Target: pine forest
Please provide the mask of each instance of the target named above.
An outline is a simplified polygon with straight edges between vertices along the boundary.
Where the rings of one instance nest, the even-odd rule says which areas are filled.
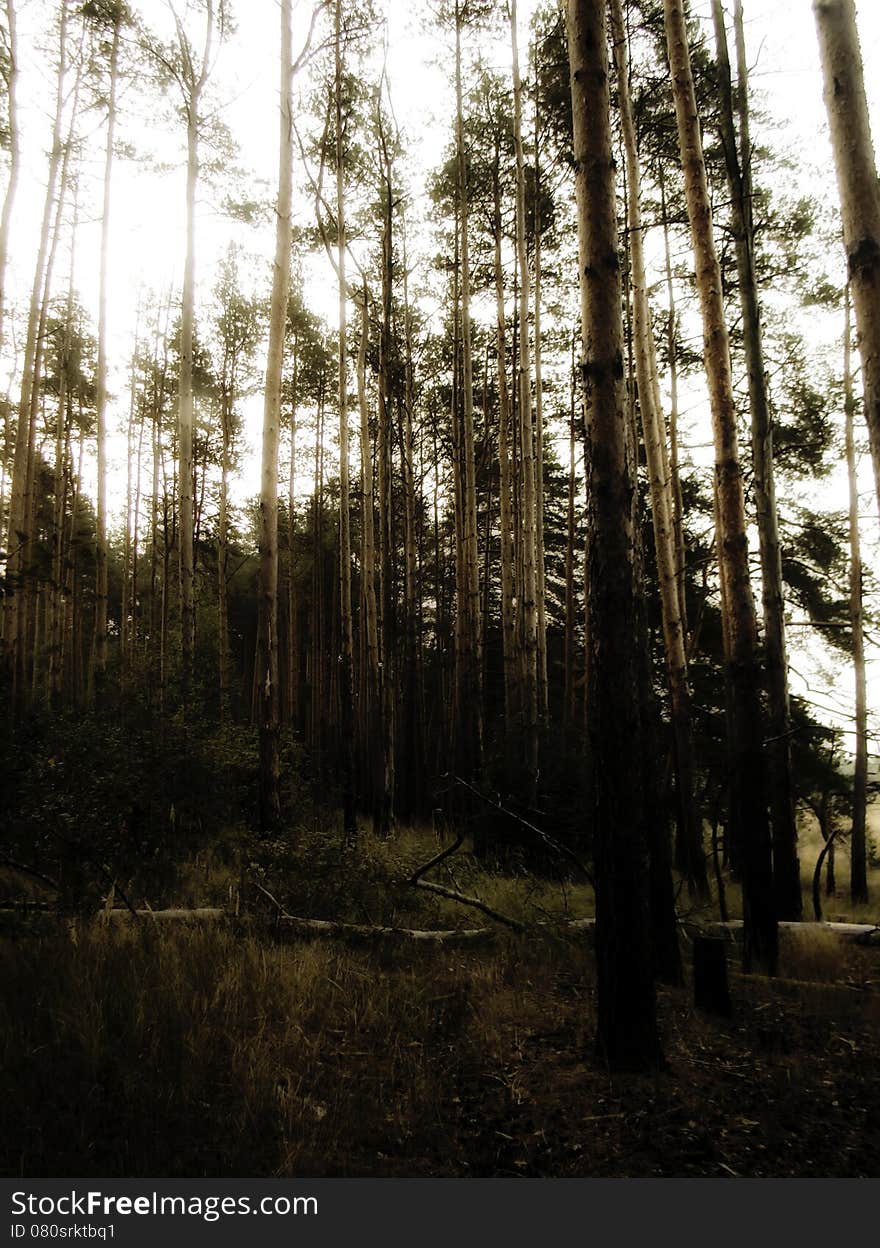
[[[0,1173],[6,1176],[880,1177],[880,563],[880,187],[872,135],[880,133],[880,11],[864,0],[205,0],[0,0],[0,1071]]]

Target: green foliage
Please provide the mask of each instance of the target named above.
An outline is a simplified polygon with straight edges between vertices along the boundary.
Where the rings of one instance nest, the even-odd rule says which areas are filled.
[[[60,904],[69,911],[93,910],[114,884],[137,905],[146,899],[155,909],[173,897],[181,864],[209,847],[221,863],[238,854],[238,843],[255,810],[258,760],[256,734],[245,726],[223,727],[210,719],[193,717],[185,727],[179,719],[161,716],[132,699],[118,720],[105,715],[60,712],[51,718],[34,715],[6,744],[1,781],[5,799],[0,833],[3,856],[36,869],[56,883]],[[287,746],[284,759],[289,803],[295,799],[297,759]]]

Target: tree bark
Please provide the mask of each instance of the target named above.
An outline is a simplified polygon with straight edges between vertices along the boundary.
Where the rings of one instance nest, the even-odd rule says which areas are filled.
[[[7,541],[7,576],[12,592],[7,595],[4,604],[4,644],[11,685],[10,708],[14,715],[20,707],[22,697],[26,641],[26,589],[23,575],[29,558],[30,478],[35,415],[33,400],[36,386],[36,362],[41,311],[40,300],[43,287],[49,249],[53,204],[62,156],[62,129],[67,51],[68,6],[65,0],[61,8],[59,35],[59,55],[52,141],[39,243],[29,306],[12,474]]]
[[[855,690],[855,757],[853,781],[850,850],[851,862],[850,891],[852,904],[867,904],[868,898],[866,848],[866,823],[868,756],[867,690],[863,626],[862,569],[858,507],[859,502],[854,430],[855,399],[853,389],[851,358],[851,326],[849,288],[845,293],[844,373],[845,439],[849,494],[849,529],[850,551],[849,584],[849,607],[852,637]]]
[[[642,709],[639,703],[639,667],[632,503],[635,467],[627,458],[626,403],[623,381],[623,339],[604,0],[567,0],[567,33],[571,75],[584,361],[581,367],[585,395],[590,491],[589,626],[591,646],[589,724],[593,782],[592,812],[596,885],[596,941],[598,984],[598,1047],[612,1068],[652,1068],[661,1063],[649,931],[645,794],[643,788]]]
[[[109,89],[106,148],[105,154],[99,276],[98,347],[96,390],[97,467],[96,543],[96,589],[93,676],[96,695],[100,695],[107,659],[108,599],[107,534],[107,464],[106,441],[107,377],[107,290],[112,168],[117,109],[116,105],[121,9],[115,6],[111,9],[113,23],[109,67]]]
[[[6,0],[8,39],[8,69],[6,81],[9,146],[9,172],[0,221],[0,349],[3,345],[7,262],[12,214],[18,185],[20,166],[20,140],[18,120],[18,98],[17,91],[19,71],[18,58],[17,21],[14,0]]]
[[[813,6],[817,27],[824,82],[824,93],[839,189],[844,238],[862,365],[865,400],[865,418],[868,428],[878,505],[880,509],[880,193],[865,90],[863,67],[856,24],[854,0],[814,0]]]
[[[260,565],[257,664],[259,708],[260,776],[260,824],[263,835],[275,830],[280,820],[280,786],[277,597],[278,573],[278,456],[284,340],[289,288],[291,243],[292,159],[292,97],[291,0],[281,0],[280,67],[279,183],[276,205],[276,231],[264,402],[260,510]]]
[[[737,149],[729,58],[721,0],[713,0],[720,105],[719,118],[731,207],[751,415],[753,479],[762,574],[762,602],[767,710],[769,800],[773,839],[773,873],[778,915],[792,921],[801,918],[802,904],[791,766],[789,698],[780,540],[775,492],[772,419],[765,365],[755,263],[747,72],[740,5],[737,1],[737,58],[741,156]]]
[[[337,264],[338,290],[338,394],[340,481],[339,526],[339,579],[341,648],[339,668],[340,694],[339,740],[342,783],[344,834],[349,840],[356,836],[353,739],[354,720],[353,691],[353,635],[349,493],[349,457],[347,307],[346,250],[347,244],[344,185],[344,140],[343,91],[342,0],[336,0],[334,20],[334,97],[335,119]]]
[[[736,796],[737,836],[742,855],[745,927],[744,966],[759,965],[769,973],[775,973],[778,941],[769,823],[765,796],[762,715],[760,701],[761,676],[756,615],[750,579],[742,475],[739,457],[728,331],[724,316],[721,276],[713,234],[712,216],[682,0],[664,0],[664,13],[679,142],[704,333],[704,353],[714,434],[719,560],[723,609],[729,641],[726,663],[730,690],[730,781]]]
[[[640,176],[635,125],[629,93],[629,65],[621,0],[611,0],[611,22],[628,187],[628,229],[632,269],[633,297],[633,331],[640,414],[648,468],[655,547],[675,755],[682,866],[693,887],[704,897],[709,893],[700,817],[696,806],[692,720],[685,629],[681,618],[673,519],[673,504],[665,432],[657,375],[656,354],[648,297],[640,200]]]
[[[539,763],[538,629],[536,543],[536,472],[534,446],[529,337],[530,286],[526,240],[525,203],[525,169],[522,130],[522,89],[518,53],[517,8],[516,0],[511,0],[510,15],[514,109],[514,135],[516,170],[516,241],[519,271],[519,348],[518,381],[520,444],[523,589],[521,604],[523,657],[525,670],[523,697],[525,786],[526,801],[531,805],[535,804]]]
[[[178,419],[179,465],[178,497],[179,515],[178,529],[181,632],[182,682],[184,705],[188,702],[193,672],[195,649],[194,553],[193,378],[193,353],[195,286],[195,207],[200,164],[199,142],[200,104],[210,69],[210,59],[214,36],[215,16],[213,0],[206,0],[206,17],[205,42],[198,69],[193,65],[192,52],[181,25],[175,14],[183,69],[183,99],[187,128],[186,218],[186,243],[181,304],[179,397]]]
[[[461,66],[461,31],[464,21],[461,0],[455,0],[456,59],[455,63],[458,188],[460,224],[462,378],[461,383],[462,442],[461,449],[463,494],[462,498],[463,578],[458,597],[458,610],[463,616],[461,635],[462,651],[459,671],[462,682],[458,702],[459,722],[456,729],[458,757],[457,765],[471,775],[479,775],[482,765],[483,735],[480,600],[474,432],[473,385],[468,195]]]
[[[498,433],[500,550],[502,635],[505,707],[505,737],[509,757],[509,743],[512,739],[513,721],[517,708],[516,645],[514,595],[514,570],[515,558],[511,509],[511,407],[507,373],[506,322],[501,244],[502,232],[500,166],[500,152],[496,149],[492,178],[493,186],[493,256],[496,302],[496,342],[499,419]]]

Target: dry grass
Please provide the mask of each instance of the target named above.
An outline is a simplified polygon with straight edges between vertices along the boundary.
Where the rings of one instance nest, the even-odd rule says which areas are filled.
[[[831,983],[733,976],[734,1020],[721,1022],[694,1011],[687,989],[662,991],[659,1009],[669,1068],[655,1077],[610,1077],[594,1057],[595,999],[592,957],[588,942],[506,937],[491,949],[468,952],[398,948],[354,951],[326,943],[274,945],[222,928],[106,928],[94,923],[50,936],[0,942],[0,1060],[5,1084],[0,1109],[0,1171],[7,1175],[363,1175],[386,1176],[499,1175],[877,1174],[880,1147],[880,1051],[877,1034],[880,994]],[[823,942],[785,950],[790,973],[832,976],[835,948]],[[860,949],[866,967],[878,954]]]
[[[11,1088],[3,1103],[3,1173],[112,1174],[344,1173],[367,1164],[371,1173],[399,1172],[413,1146],[439,1157],[446,1099],[463,1063],[499,1048],[508,1017],[527,1019],[528,960],[506,945],[479,960],[457,954],[360,954],[321,943],[271,947],[217,928],[111,930],[95,925],[73,929],[73,938],[45,938],[0,946],[0,977],[6,986],[0,1012],[0,1062]],[[556,957],[545,947],[541,960]]]

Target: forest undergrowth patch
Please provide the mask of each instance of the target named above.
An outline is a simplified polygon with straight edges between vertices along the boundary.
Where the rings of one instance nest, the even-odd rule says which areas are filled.
[[[7,1175],[214,1176],[317,1175],[877,1175],[880,1171],[880,997],[870,988],[876,951],[852,951],[848,986],[732,975],[734,1017],[722,1022],[695,1011],[687,987],[660,991],[660,1014],[668,1069],[654,1076],[610,1076],[594,1054],[595,990],[592,952],[587,941],[508,937],[489,950],[348,949],[331,942],[281,944],[213,926],[161,930],[151,925],[118,929],[83,922],[55,934],[0,943],[0,1060],[5,1086],[0,1111],[0,1170]]]

